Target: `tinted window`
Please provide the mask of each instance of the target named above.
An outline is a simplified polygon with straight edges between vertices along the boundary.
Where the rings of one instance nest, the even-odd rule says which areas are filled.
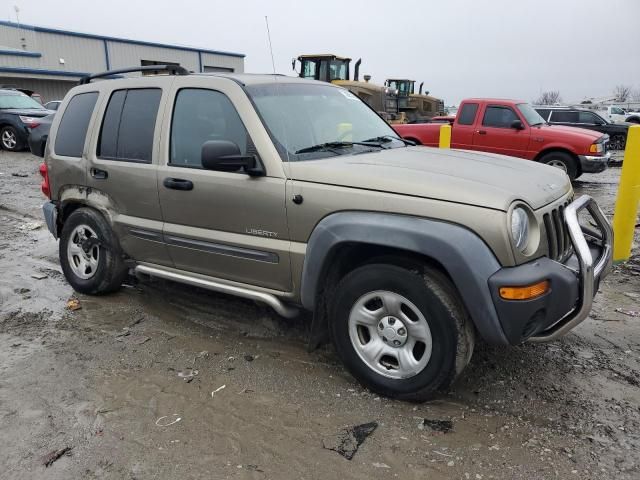
[[[466,103],[458,113],[458,123],[464,125],[473,125],[475,118],[478,108],[478,103]]]
[[[578,119],[579,123],[588,124],[600,124],[603,122],[596,115],[590,112],[578,112]]]
[[[230,100],[223,94],[216,91],[200,89],[181,89],[178,94],[175,103],[173,114],[171,131],[170,164],[178,166],[201,167],[201,154],[202,146],[206,141],[215,140],[224,140],[231,141],[237,144],[242,154],[246,154],[249,140],[247,132]]]
[[[98,92],[90,92],[76,95],[70,100],[65,110],[57,132],[54,149],[56,154],[65,156],[78,157],[82,156],[84,144],[89,122],[98,97]]]
[[[558,110],[556,111],[552,111],[551,118],[551,122],[574,123],[578,122],[578,111],[564,111]]]
[[[488,106],[485,112],[482,124],[486,126],[502,128],[510,128],[513,121],[519,120],[514,111],[509,108],[494,106]]]
[[[153,141],[157,113],[161,96],[161,89],[135,89],[113,91],[103,119],[97,154],[102,158],[134,161],[151,162],[152,157]]]
[[[536,110],[541,117],[546,121],[548,120],[550,112],[550,109],[541,109],[537,108]]]

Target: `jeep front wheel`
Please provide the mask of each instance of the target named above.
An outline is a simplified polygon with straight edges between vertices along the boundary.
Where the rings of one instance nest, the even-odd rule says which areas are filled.
[[[386,396],[415,401],[424,401],[438,391],[450,385],[466,366],[472,354],[474,342],[474,329],[451,283],[440,271],[429,268],[413,271],[393,265],[371,264],[357,269],[345,276],[336,289],[331,322],[331,332],[338,353],[348,370],[362,383],[373,391]]]

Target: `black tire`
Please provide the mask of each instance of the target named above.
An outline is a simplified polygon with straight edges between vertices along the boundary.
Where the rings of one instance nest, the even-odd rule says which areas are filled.
[[[629,118],[625,121],[629,123],[640,124],[640,117],[634,117],[636,116]]]
[[[59,249],[59,256],[63,272],[67,280],[76,291],[86,294],[96,295],[114,292],[119,289],[127,274],[127,269],[124,263],[122,253],[117,239],[105,218],[94,209],[83,207],[74,211],[65,222],[60,236]],[[94,270],[89,270],[90,278],[81,278],[75,271],[71,264],[74,260],[70,256],[68,251],[69,243],[74,241],[76,229],[84,226],[95,232],[97,239],[91,240],[97,251],[97,264]]]
[[[626,135],[624,134],[616,134],[611,137],[611,139],[609,144],[612,151],[613,150],[617,150],[621,151],[625,149],[626,143]]]
[[[4,126],[0,131],[0,144],[4,150],[11,151],[19,151],[24,149],[24,142],[16,128],[12,126]],[[12,141],[9,139],[13,139]]]
[[[565,170],[571,181],[575,180],[580,174],[576,160],[568,153],[557,151],[559,152],[550,152],[541,157],[540,162],[546,164],[556,166]],[[561,168],[560,164],[565,165]]]
[[[474,327],[452,284],[446,276],[437,270],[425,267],[415,271],[388,264],[368,264],[347,274],[338,284],[333,301],[330,328],[333,341],[339,356],[350,373],[365,386],[378,394],[410,401],[424,401],[432,397],[437,391],[447,388],[465,368],[471,358],[475,341]],[[352,342],[349,333],[349,319],[352,308],[366,294],[381,290],[388,291],[401,295],[412,303],[426,319],[431,333],[432,343],[431,355],[423,369],[408,378],[389,378],[377,372],[361,359]]]

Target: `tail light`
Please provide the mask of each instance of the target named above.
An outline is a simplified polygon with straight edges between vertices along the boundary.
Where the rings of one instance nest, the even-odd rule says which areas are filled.
[[[42,192],[47,198],[51,199],[51,194],[47,167],[46,163],[42,163],[39,168],[39,171],[43,179],[41,183],[41,188]]]
[[[20,119],[27,127],[32,129],[40,125],[40,118],[31,117],[27,116],[19,116]]]

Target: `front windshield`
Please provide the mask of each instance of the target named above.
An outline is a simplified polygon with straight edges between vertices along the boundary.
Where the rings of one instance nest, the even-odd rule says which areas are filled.
[[[372,151],[372,146],[352,144],[356,142],[384,142],[384,148],[401,147],[405,145],[391,127],[354,94],[342,88],[320,84],[273,84],[247,86],[246,88],[283,159],[294,161],[311,160],[331,156],[360,153],[364,151]],[[345,148],[331,148],[305,153],[299,152],[310,147],[341,142]]]
[[[524,103],[522,104],[517,104],[517,108],[524,117],[529,126],[533,126],[547,123],[540,115],[530,104]]]
[[[0,109],[43,109],[44,107],[39,103],[35,100],[28,96],[20,94],[6,94],[4,95],[0,95]]]
[[[389,80],[388,85],[390,88],[398,90],[398,96],[407,96],[411,94],[412,86],[413,82],[409,81]]]

